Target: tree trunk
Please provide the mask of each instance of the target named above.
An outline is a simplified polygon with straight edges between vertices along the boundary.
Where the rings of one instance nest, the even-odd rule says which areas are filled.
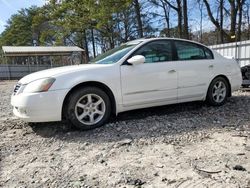
[[[180,11],[178,14],[178,34],[181,39],[182,37],[182,18],[181,20],[182,15]]]
[[[229,0],[230,6],[230,22],[231,20],[230,29],[230,37],[235,36],[236,38],[235,34],[236,36],[236,25],[237,11],[235,3],[235,0]]]
[[[113,49],[115,47],[114,38],[114,31],[111,25],[109,29],[108,29],[110,34],[111,34],[109,37],[109,41],[110,49]]]
[[[202,11],[201,9],[201,14],[200,27],[200,42],[203,42],[203,16]]]
[[[213,15],[212,16],[212,12],[210,6],[208,2],[208,0],[203,0],[204,3],[206,7],[208,15],[211,21],[220,32],[223,32],[223,36],[226,37],[227,41],[231,41],[231,39],[230,35],[227,34],[221,26],[219,22],[216,20],[215,19]]]
[[[242,19],[242,5],[240,4],[238,4],[238,9],[239,13],[238,17],[238,21],[237,36],[237,41],[240,41],[241,39],[241,33]]]
[[[141,16],[141,8],[138,0],[134,0],[134,5],[136,16],[138,27],[138,34],[140,38],[143,38],[143,26]]]
[[[250,10],[248,5],[247,7],[247,21],[248,25],[247,38],[249,41],[250,37]]]
[[[245,0],[237,0],[237,7],[239,15],[238,16],[238,21],[237,36],[237,41],[241,41],[241,33],[242,19],[243,9],[243,5],[245,2]]]
[[[95,42],[94,34],[94,30],[95,29],[91,28],[91,38],[92,42],[93,54],[94,59],[96,56]]]
[[[129,17],[127,12],[126,11],[122,14],[124,14],[124,27],[125,33],[124,40],[121,42],[127,42],[129,38]]]
[[[167,26],[167,37],[170,37],[170,24],[169,13],[170,15],[169,11],[166,6],[164,2],[162,1],[161,1],[164,12],[166,22]]]
[[[188,39],[189,39],[188,25],[188,21],[187,8],[187,0],[183,0],[183,38]]]
[[[203,2],[200,0],[197,1],[199,5],[200,15],[200,41],[202,44],[203,40]]]
[[[172,4],[168,1],[170,0],[163,0],[164,2],[170,6],[170,8],[174,9],[177,13],[178,17],[178,27],[177,25],[178,29],[178,34],[181,39],[182,36],[182,10],[183,12],[182,7],[182,5],[181,0],[176,0],[177,4],[177,7],[176,7]]]
[[[223,45],[224,42],[224,38],[223,29],[223,25],[224,19],[223,18],[224,14],[223,16],[224,4],[224,0],[220,0],[220,8],[219,6],[220,10],[220,40]]]
[[[178,9],[177,7],[178,11],[178,33],[180,38],[182,38],[182,13],[181,0],[177,0],[177,5]]]
[[[86,30],[84,30],[83,33],[83,44],[85,52],[85,63],[88,63],[89,61],[89,55],[88,44]]]

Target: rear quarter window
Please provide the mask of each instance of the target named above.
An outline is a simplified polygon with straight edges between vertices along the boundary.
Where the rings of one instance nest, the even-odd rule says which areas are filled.
[[[175,45],[177,54],[177,59],[180,60],[191,60],[208,59],[213,59],[213,55],[211,51],[208,49],[204,47],[197,44],[191,43],[192,42],[180,41],[175,41]]]
[[[205,47],[204,46],[205,56],[206,54],[206,59],[213,59],[214,58],[213,55],[212,51]]]

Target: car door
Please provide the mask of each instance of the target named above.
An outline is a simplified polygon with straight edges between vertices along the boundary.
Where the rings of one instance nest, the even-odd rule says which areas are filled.
[[[129,65],[123,64],[121,67],[121,80],[123,103],[124,106],[134,106],[141,105],[146,106],[164,104],[177,102],[177,81],[176,64],[173,60],[172,46],[172,42],[169,40],[159,40],[151,42],[144,45],[135,52],[129,57],[136,55],[142,55],[146,58],[145,63],[136,65]]]
[[[185,41],[180,41],[176,40],[175,42],[176,53],[177,59],[178,83],[178,102],[182,102],[195,100],[199,100],[203,99],[207,91],[208,86],[210,81],[214,74],[214,64],[213,55],[211,51],[205,47],[191,42]]]

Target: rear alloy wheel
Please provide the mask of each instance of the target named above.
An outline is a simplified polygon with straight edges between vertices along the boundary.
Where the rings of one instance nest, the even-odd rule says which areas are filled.
[[[207,96],[207,100],[210,105],[217,106],[223,105],[226,101],[228,96],[229,87],[228,83],[224,78],[220,77],[216,78],[211,82],[211,83],[208,90]]]
[[[80,129],[85,130],[93,129],[101,126],[109,119],[111,112],[111,108],[110,101],[108,96],[105,92],[98,88],[94,87],[88,87],[86,88],[80,89],[73,93],[69,98],[67,107],[66,111],[67,113],[67,117],[74,126]]]

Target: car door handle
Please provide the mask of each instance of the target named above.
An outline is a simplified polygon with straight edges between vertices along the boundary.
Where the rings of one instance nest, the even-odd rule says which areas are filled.
[[[168,73],[175,73],[177,71],[175,70],[172,70],[168,71]]]
[[[215,66],[213,65],[209,65],[209,68],[213,68]]]

